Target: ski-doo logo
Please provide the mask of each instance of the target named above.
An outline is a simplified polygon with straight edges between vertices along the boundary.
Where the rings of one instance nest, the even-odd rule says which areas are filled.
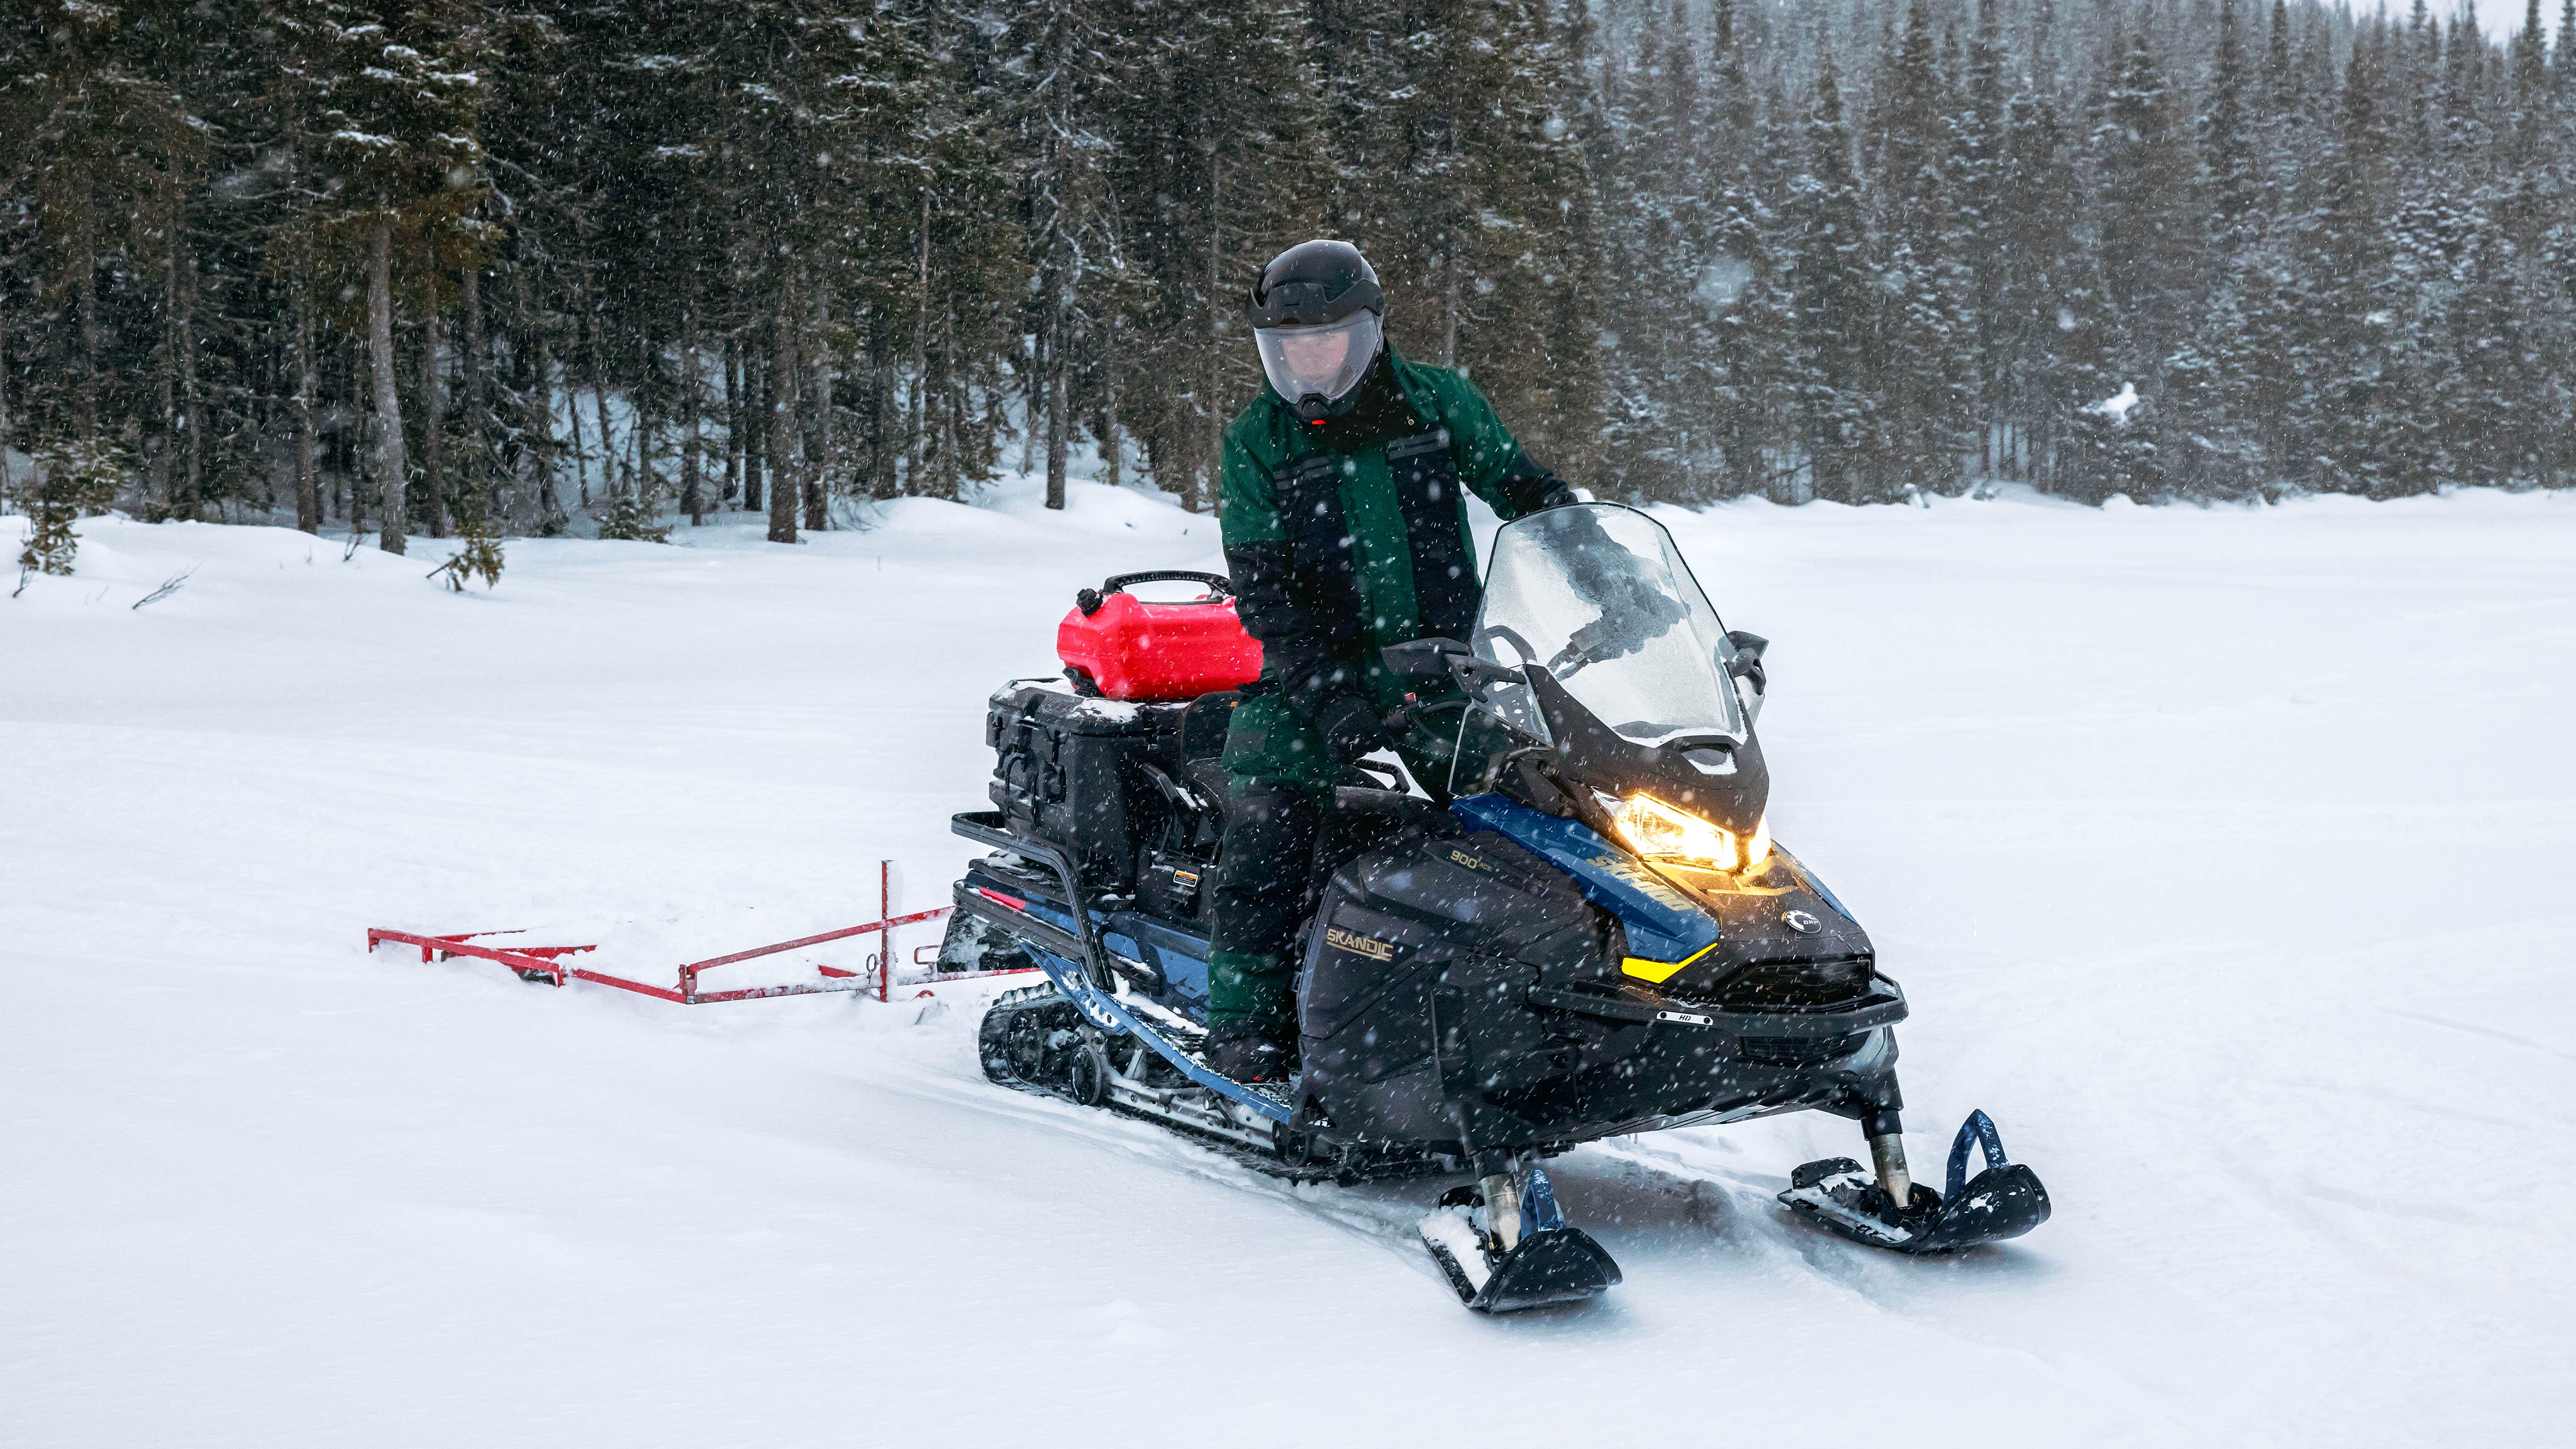
[[[1339,927],[1329,927],[1326,933],[1326,942],[1328,946],[1380,962],[1391,961],[1396,949],[1394,943],[1359,934]]]

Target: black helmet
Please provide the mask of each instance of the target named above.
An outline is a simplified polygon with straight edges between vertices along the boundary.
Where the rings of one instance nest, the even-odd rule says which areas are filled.
[[[1247,298],[1246,317],[1255,328],[1317,326],[1340,321],[1362,308],[1383,316],[1384,302],[1377,275],[1357,248],[1346,242],[1319,239],[1301,243],[1276,256],[1264,269]]]
[[[1319,425],[1351,408],[1359,383],[1379,350],[1384,299],[1375,273],[1358,250],[1344,241],[1315,240],[1299,244],[1270,261],[1247,298],[1246,316],[1253,326],[1264,371],[1274,391],[1307,423]]]

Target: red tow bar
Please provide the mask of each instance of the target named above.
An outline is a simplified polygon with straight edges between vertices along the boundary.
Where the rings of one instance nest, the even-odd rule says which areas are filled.
[[[666,987],[566,963],[562,958],[596,950],[596,945],[502,947],[471,944],[475,939],[519,934],[523,931],[489,931],[432,935],[382,928],[367,929],[368,951],[387,941],[419,948],[423,962],[460,956],[488,960],[508,966],[524,978],[560,986],[575,978],[685,1005],[694,1005],[810,994],[867,992],[872,987],[879,1001],[890,1000],[893,985],[932,987],[946,983],[1022,974],[1034,969],[940,973],[896,983],[892,972],[891,934],[896,928],[931,921],[950,914],[952,905],[899,915],[892,913],[890,862],[880,861],[880,919],[871,922],[679,965],[675,986]],[[877,948],[864,972],[817,965],[822,983],[792,983],[717,991],[700,990],[699,974],[722,966],[871,933],[878,935]]]

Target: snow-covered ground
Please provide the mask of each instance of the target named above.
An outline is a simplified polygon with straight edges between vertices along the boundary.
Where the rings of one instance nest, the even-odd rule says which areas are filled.
[[[1816,1235],[1771,1203],[1792,1164],[1859,1146],[1849,1125],[1812,1117],[1612,1143],[1564,1159],[1559,1192],[1626,1268],[1628,1283],[1583,1312],[1488,1321],[1462,1312],[1409,1232],[1427,1191],[1288,1189],[1129,1122],[989,1087],[972,1060],[973,998],[942,1014],[830,996],[686,1009],[596,987],[532,988],[493,966],[360,950],[367,925],[602,942],[601,964],[659,976],[675,961],[871,918],[878,857],[898,862],[900,905],[935,905],[967,853],[945,816],[983,803],[982,700],[1003,678],[1049,671],[1053,626],[1076,586],[1117,570],[1216,563],[1214,525],[1139,494],[1078,486],[1072,512],[904,503],[874,528],[773,548],[746,525],[678,531],[681,545],[514,541],[500,589],[455,597],[421,580],[439,545],[403,560],[279,530],[88,521],[80,568],[0,607],[0,1443],[33,1445],[1578,1444],[1718,1443],[2546,1443],[2576,1410],[2575,1094],[2576,496],[2472,494],[2383,506],[2323,498],[2267,509],[2076,510],[2026,498],[1909,510],[1743,505],[1668,517],[1730,623],[1772,637],[1774,825],[1867,922],[1917,1011],[1903,1031],[1912,1155],[1931,1171],[1965,1110],[1984,1106],[2052,1188],[2058,1216],[2030,1238],[1953,1261],[1903,1261]],[[856,944],[726,970],[743,985],[857,962]]]

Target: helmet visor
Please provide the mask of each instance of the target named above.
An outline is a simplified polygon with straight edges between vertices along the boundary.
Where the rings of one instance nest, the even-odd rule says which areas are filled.
[[[1272,387],[1284,401],[1294,404],[1309,396],[1319,396],[1328,402],[1337,401],[1357,384],[1377,352],[1380,334],[1379,318],[1374,312],[1363,309],[1342,320],[1318,326],[1255,329],[1255,336],[1264,370]]]

